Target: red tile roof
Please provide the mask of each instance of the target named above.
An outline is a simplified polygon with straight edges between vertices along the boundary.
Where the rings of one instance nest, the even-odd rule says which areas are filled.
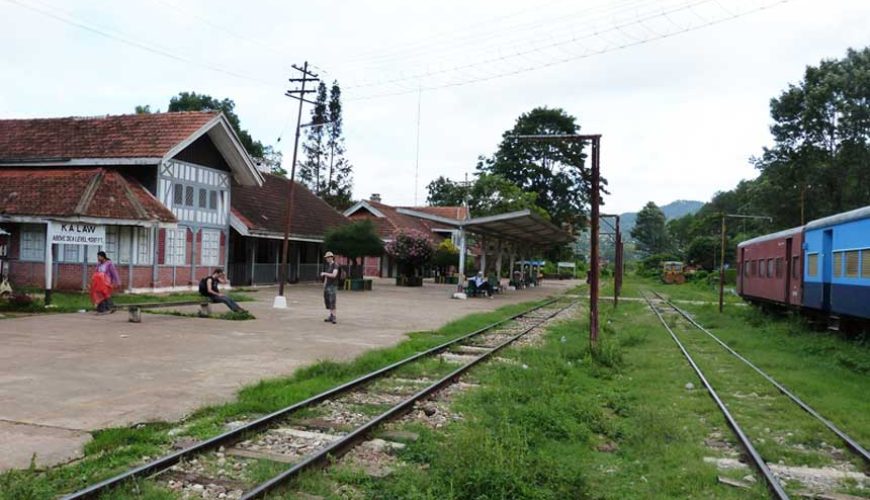
[[[408,207],[399,207],[417,211],[445,218],[459,220],[465,220],[467,211],[466,208],[462,206],[412,206]]]
[[[431,234],[432,226],[428,221],[411,216],[399,213],[396,208],[376,201],[366,200],[368,204],[383,214],[383,218],[372,215],[369,212],[357,211],[349,217],[353,220],[360,219],[369,219],[373,221],[377,229],[380,236],[384,239],[391,239],[393,234],[400,229],[412,229]]]
[[[93,217],[98,218],[169,222],[176,222],[174,215],[136,180],[125,176],[112,168],[69,168],[0,168],[0,215],[15,216]]]
[[[234,182],[232,186],[231,206],[233,213],[249,230],[283,235],[285,229],[286,205],[289,194],[289,179],[271,174],[264,174],[264,183],[262,187],[240,185]],[[297,182],[294,191],[294,200],[291,221],[291,236],[321,239],[329,228],[349,223],[348,219],[310,191],[302,184]]]
[[[102,158],[157,158],[161,157],[217,116],[218,112],[209,111],[106,116],[0,120],[0,161],[20,160]]]

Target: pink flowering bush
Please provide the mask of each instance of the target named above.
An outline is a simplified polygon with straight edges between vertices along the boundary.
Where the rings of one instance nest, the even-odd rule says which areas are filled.
[[[392,240],[385,245],[385,252],[399,263],[402,275],[413,275],[414,271],[431,259],[435,251],[434,242],[428,234],[415,230],[401,229],[392,234]]]

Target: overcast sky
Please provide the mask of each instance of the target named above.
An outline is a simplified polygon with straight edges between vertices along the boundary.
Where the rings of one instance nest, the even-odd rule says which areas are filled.
[[[770,0],[472,1],[468,0],[339,2],[130,0],[0,0],[0,118],[118,114],[131,112],[138,103],[165,110],[171,97],[181,91],[195,91],[235,100],[242,125],[265,144],[276,144],[290,164],[296,103],[283,96],[291,66],[309,60],[326,81],[337,79],[345,90],[344,114],[347,154],[354,166],[356,199],[378,192],[388,204],[409,205],[415,202],[418,108],[420,112],[418,203],[425,203],[427,183],[441,174],[458,180],[474,171],[477,155],[492,155],[504,131],[512,127],[517,117],[537,106],[559,107],[576,117],[583,133],[602,133],[602,173],[611,183],[606,212],[636,211],[650,200],[662,205],[677,199],[708,200],[717,191],[733,188],[739,180],[756,176],[747,159],[769,143],[769,100],[802,78],[805,67],[826,58],[842,58],[847,49],[870,45],[870,3],[866,0]]]

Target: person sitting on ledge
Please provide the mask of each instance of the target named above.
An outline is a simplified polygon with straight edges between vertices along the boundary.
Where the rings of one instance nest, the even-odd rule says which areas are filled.
[[[199,284],[199,294],[207,298],[213,303],[222,303],[228,306],[234,312],[248,312],[242,308],[232,299],[219,291],[218,284],[227,282],[223,269],[217,267],[212,274],[202,279]]]
[[[490,298],[492,298],[492,288],[488,281],[484,277],[482,271],[479,271],[477,275],[471,280],[474,285],[476,295],[477,294],[483,292]]]

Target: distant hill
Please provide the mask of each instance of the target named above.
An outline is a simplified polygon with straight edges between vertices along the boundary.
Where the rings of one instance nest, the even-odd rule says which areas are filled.
[[[697,212],[704,204],[703,202],[690,200],[677,200],[666,205],[660,207],[666,218],[666,220],[670,220],[678,218]],[[623,234],[628,238],[631,230],[635,225],[637,216],[637,212],[629,212],[621,214],[620,219],[620,223]]]

